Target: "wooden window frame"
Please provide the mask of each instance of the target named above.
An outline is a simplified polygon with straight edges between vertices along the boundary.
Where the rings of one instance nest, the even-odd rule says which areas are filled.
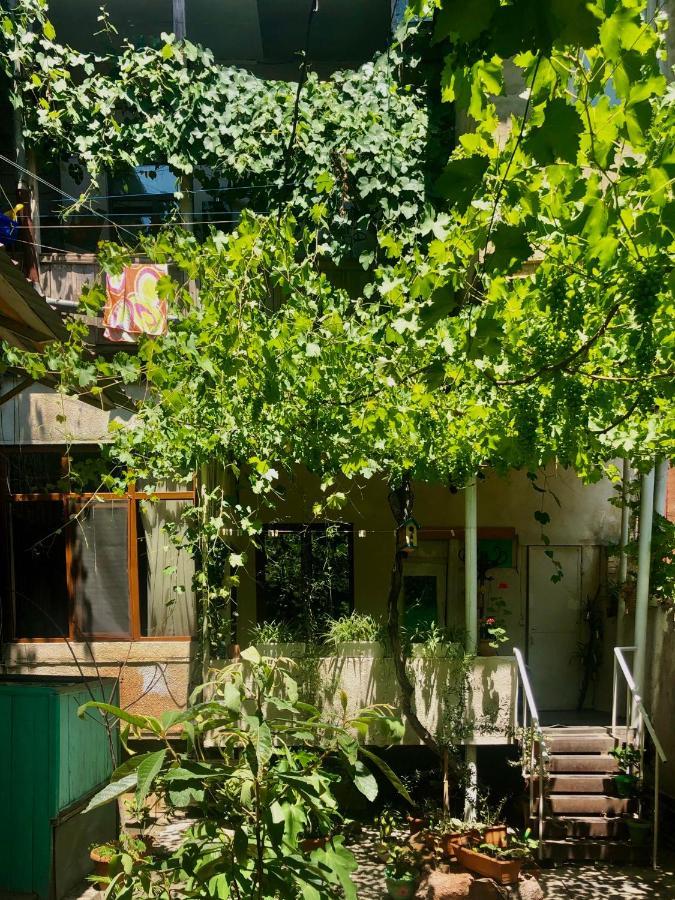
[[[139,564],[138,548],[139,534],[137,513],[139,503],[147,499],[168,500],[186,500],[195,503],[195,489],[183,491],[157,491],[137,490],[135,484],[131,484],[123,495],[109,492],[68,492],[12,493],[8,488],[8,478],[1,478],[0,501],[4,507],[3,518],[7,519],[13,503],[45,502],[62,502],[64,507],[64,521],[68,522],[74,508],[83,508],[95,498],[99,501],[125,503],[127,508],[127,558],[129,615],[130,630],[128,634],[83,633],[78,629],[75,614],[76,585],[73,579],[73,550],[75,542],[75,530],[65,527],[66,584],[68,599],[68,637],[17,637],[15,633],[16,625],[16,615],[11,616],[12,634],[8,641],[12,643],[121,642],[184,642],[193,640],[193,635],[141,635]],[[23,447],[8,447],[3,449],[6,454],[47,452],[61,452],[61,472],[67,471],[67,457],[62,448],[51,445],[31,445]],[[10,550],[10,581],[9,602],[16,607],[13,554],[13,541]],[[100,448],[86,445],[77,445],[78,450],[94,452]]]

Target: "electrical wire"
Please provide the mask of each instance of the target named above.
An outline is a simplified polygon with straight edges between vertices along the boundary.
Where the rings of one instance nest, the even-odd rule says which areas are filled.
[[[76,204],[80,202],[74,197],[43,178],[35,173],[30,171],[9,158],[0,153],[0,160],[1,160],[11,165],[28,177],[37,181],[53,190],[57,193]],[[84,203],[82,204],[96,215],[113,226],[122,230],[128,230],[123,226],[118,225],[88,204]],[[134,236],[133,232],[128,233]]]

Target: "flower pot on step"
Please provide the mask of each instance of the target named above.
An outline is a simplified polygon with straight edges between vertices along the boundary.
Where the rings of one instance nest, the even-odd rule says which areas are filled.
[[[638,786],[638,778],[633,775],[622,773],[614,776],[614,783],[618,796],[622,798],[629,798],[635,796]]]
[[[407,819],[409,827],[409,832],[412,836],[418,833],[427,825],[427,818],[408,815]]]
[[[647,821],[628,818],[624,820],[628,829],[630,841],[633,846],[643,847],[647,845],[651,834],[651,823]]]
[[[507,825],[494,825],[485,829],[483,836],[483,842],[497,847],[504,848],[507,846]]]
[[[482,853],[460,846],[455,846],[455,855],[461,865],[468,870],[492,879],[499,884],[506,885],[517,883],[523,863],[522,859],[512,860],[499,860]]]
[[[418,879],[414,877],[398,878],[386,877],[385,881],[388,895],[395,900],[411,900],[415,895],[418,883]]]

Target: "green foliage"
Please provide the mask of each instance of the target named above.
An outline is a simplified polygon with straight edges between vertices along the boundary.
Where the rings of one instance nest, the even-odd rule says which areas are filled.
[[[330,620],[326,623],[325,638],[326,642],[336,647],[341,643],[352,642],[376,642],[384,640],[384,631],[381,625],[370,615],[353,613],[348,616],[343,616],[337,619]]]
[[[332,898],[338,886],[347,898],[357,897],[350,876],[357,864],[339,833],[342,819],[334,791],[341,781],[351,782],[370,801],[377,795],[377,782],[365,762],[357,736],[365,737],[371,726],[388,722],[389,710],[374,706],[335,727],[322,721],[318,710],[298,701],[297,685],[283,666],[262,660],[253,648],[243,652],[243,662],[226,666],[195,692],[188,710],[167,714],[161,722],[151,716],[135,716],[93,701],[79,709],[82,716],[92,707],[117,716],[125,729],[125,739],[145,733],[161,734],[164,749],[132,757],[112,775],[114,786],[135,772],[139,805],[145,801],[149,792],[161,797],[171,811],[190,808],[196,823],[185,832],[177,849],[161,859],[150,856],[136,859],[114,883],[113,894],[119,897],[162,897],[179,889],[188,896],[219,898],[243,896],[261,898]],[[324,836],[326,845],[312,850],[303,841]],[[204,753],[206,740],[216,752]],[[108,788],[100,796],[109,800]],[[406,793],[396,778],[393,783]]]
[[[367,265],[377,253],[376,231],[400,231],[422,218],[425,202],[424,168],[428,120],[423,90],[394,77],[403,63],[403,40],[410,44],[417,26],[402,29],[392,49],[356,71],[343,71],[322,82],[310,71],[300,97],[291,166],[287,159],[297,93],[296,83],[262,80],[244,69],[219,65],[209,50],[164,33],[157,47],[125,45],[120,53],[103,56],[82,53],[62,44],[48,20],[48,4],[40,0],[21,0],[5,20],[9,25],[0,35],[0,51],[10,79],[16,62],[21,65],[21,82],[15,99],[23,108],[26,141],[50,154],[74,155],[89,173],[128,171],[129,167],[163,161],[178,175],[197,175],[202,185],[218,187],[224,178],[235,207],[246,201],[254,209],[269,210],[281,205],[304,223],[322,221],[321,241],[331,258],[360,257]]]
[[[271,620],[259,624],[255,624],[249,631],[249,637],[252,645],[289,643],[295,641],[297,636],[292,624]]]

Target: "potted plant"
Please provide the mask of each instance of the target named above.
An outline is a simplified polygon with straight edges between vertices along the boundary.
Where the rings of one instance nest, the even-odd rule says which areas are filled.
[[[288,624],[272,620],[256,624],[249,630],[250,643],[255,646],[261,656],[271,658],[297,658],[304,657],[306,649],[305,643],[297,640],[297,634]]]
[[[439,839],[439,844],[443,854],[451,858],[455,856],[455,845],[468,847],[474,841],[479,837],[475,823],[468,823],[456,818],[450,818],[441,823]]]
[[[399,819],[396,813],[390,807],[385,807],[375,821],[378,831],[378,840],[375,846],[375,850],[376,854],[381,861],[386,863],[388,858],[389,847],[395,829],[399,823]]]
[[[499,646],[509,640],[508,635],[504,627],[498,623],[497,619],[491,615],[481,617],[479,624],[479,646],[478,651],[480,656],[493,656],[497,655]]]
[[[414,896],[419,882],[421,863],[419,856],[411,847],[395,845],[390,848],[385,871],[385,880],[387,892],[393,900],[411,900]]]
[[[614,784],[619,797],[627,798],[636,796],[639,788],[639,776],[641,759],[639,749],[623,743],[620,747],[613,748],[610,753],[617,761],[620,773],[614,776]]]
[[[507,885],[517,883],[520,871],[525,861],[531,859],[533,850],[538,847],[538,842],[530,838],[530,833],[528,829],[521,839],[513,834],[509,840],[506,847],[499,847],[493,844],[483,843],[471,848],[455,845],[455,855],[462,866],[485,877],[491,878],[499,884]]]
[[[123,871],[127,873],[140,862],[150,855],[151,847],[151,838],[147,837],[140,839],[123,832],[119,840],[92,845],[90,849],[90,858],[94,864],[94,880],[97,885],[98,890],[106,890],[110,881],[110,877],[118,872]],[[96,881],[96,875],[100,879],[105,879]]]
[[[435,623],[428,627],[417,629],[409,635],[410,645],[409,654],[411,658],[426,658],[435,659],[448,657],[463,649],[460,644],[451,640],[447,630],[439,628]]]
[[[94,876],[98,876],[98,880],[95,881],[96,888],[100,891],[104,891],[107,889],[110,877],[110,864],[121,854],[121,846],[119,841],[111,841],[103,843],[93,844],[90,848],[90,858],[94,865]]]
[[[628,816],[624,818],[628,831],[631,844],[637,847],[643,847],[647,845],[651,833],[652,823],[649,821],[636,816]]]
[[[324,638],[326,643],[329,647],[332,655],[343,657],[370,658],[381,658],[384,654],[384,631],[381,625],[371,616],[366,614],[352,613],[351,615],[328,620]]]

